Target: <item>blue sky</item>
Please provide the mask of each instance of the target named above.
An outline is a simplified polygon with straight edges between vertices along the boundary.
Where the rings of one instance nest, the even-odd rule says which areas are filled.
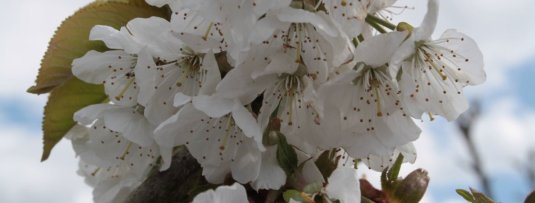
[[[501,202],[520,202],[529,190],[527,183],[514,162],[525,162],[528,149],[535,148],[535,95],[532,90],[535,86],[535,28],[524,24],[520,19],[535,19],[535,14],[526,8],[535,8],[535,0],[521,0],[502,1],[494,0],[441,0],[441,10],[436,35],[451,27],[459,29],[477,40],[484,54],[488,79],[486,84],[468,89],[467,94],[470,98],[476,98],[483,102],[483,116],[475,126],[474,135],[479,147],[484,155],[485,169],[491,175],[497,200]],[[51,159],[43,164],[39,162],[41,147],[40,129],[42,108],[46,100],[46,95],[37,96],[26,94],[24,90],[32,84],[38,68],[41,57],[56,26],[66,17],[90,0],[55,0],[43,1],[19,0],[4,4],[0,9],[0,24],[8,26],[0,33],[0,106],[0,154],[0,202],[91,202],[91,191],[76,174],[77,162],[69,144],[64,141],[53,151]],[[419,157],[415,165],[405,165],[402,172],[406,174],[416,168],[421,167],[430,171],[431,183],[425,202],[463,202],[454,192],[455,188],[479,187],[468,168],[470,159],[454,125],[438,118],[435,122],[423,122],[424,133],[416,143]],[[402,18],[417,26],[425,10],[425,0],[400,0],[400,5],[416,6],[416,10],[405,11]],[[373,181],[377,181],[377,175],[362,171]]]

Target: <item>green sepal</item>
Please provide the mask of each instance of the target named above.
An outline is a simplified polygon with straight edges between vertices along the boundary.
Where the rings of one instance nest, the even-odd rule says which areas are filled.
[[[280,133],[278,135],[278,140],[279,142],[277,146],[277,160],[282,169],[286,172],[287,176],[293,174],[296,169],[297,169],[298,163],[297,155],[293,147],[287,143],[285,136]]]
[[[457,189],[456,192],[458,194],[462,197],[467,201],[470,202],[474,202],[475,200],[471,193],[470,192],[463,189]]]
[[[404,156],[400,153],[396,159],[395,163],[392,165],[388,171],[387,176],[388,174],[388,178],[390,181],[397,180],[401,167],[401,166],[403,162]]]
[[[291,200],[289,199],[293,199],[297,201],[304,201],[304,200],[301,196],[300,192],[296,190],[288,190],[283,193],[283,198],[286,203],[287,203]]]

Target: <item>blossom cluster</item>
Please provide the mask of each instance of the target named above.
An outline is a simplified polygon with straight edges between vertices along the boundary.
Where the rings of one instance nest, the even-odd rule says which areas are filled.
[[[455,30],[447,30],[437,39],[432,38],[438,15],[438,0],[429,0],[427,14],[418,28],[402,22],[387,32],[393,0],[146,0],[155,7],[169,6],[172,15],[171,20],[155,17],[134,19],[118,30],[107,26],[94,26],[89,39],[102,41],[111,50],[103,52],[91,51],[72,62],[72,73],[84,82],[104,85],[109,102],[88,106],[73,115],[79,125],[72,129],[69,136],[80,159],[80,172],[95,189],[95,201],[108,202],[124,200],[147,176],[151,168],[158,166],[167,171],[177,146],[185,146],[203,169],[202,174],[209,183],[221,184],[230,177],[238,184],[200,194],[193,202],[217,202],[213,198],[221,197],[220,202],[248,202],[242,184],[256,190],[277,190],[286,184],[288,174],[279,163],[277,150],[283,138],[296,153],[305,184],[324,183],[324,196],[342,202],[361,202],[353,161],[358,159],[371,168],[379,171],[390,166],[398,154],[403,154],[406,161],[413,162],[417,155],[411,142],[417,139],[421,131],[414,121],[425,115],[455,119],[469,106],[463,95],[464,86],[481,84],[485,79],[482,54],[473,39]],[[338,168],[328,177],[323,177],[314,161],[322,152],[333,150],[340,155]]]

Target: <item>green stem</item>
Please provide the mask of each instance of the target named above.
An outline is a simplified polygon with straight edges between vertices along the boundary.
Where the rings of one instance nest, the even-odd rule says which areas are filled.
[[[379,32],[382,33],[386,33],[387,31],[380,25],[376,22],[372,20],[373,19],[367,17],[365,20],[366,22],[367,23]]]
[[[365,20],[367,21],[365,22],[371,21],[383,26],[391,30],[395,30],[397,26],[385,20],[373,15],[367,15]]]

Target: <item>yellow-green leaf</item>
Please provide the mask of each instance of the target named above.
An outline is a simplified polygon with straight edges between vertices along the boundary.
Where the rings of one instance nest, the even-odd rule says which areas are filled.
[[[73,117],[73,113],[86,106],[97,103],[101,103],[107,99],[107,97],[104,93],[103,85],[96,85],[88,84],[76,78],[74,78],[69,80],[62,85],[54,89],[50,95],[44,110],[43,127],[44,139],[43,137],[44,149],[41,160],[43,161],[48,158],[52,149],[75,124]]]
[[[71,64],[73,60],[82,56],[89,50],[103,51],[107,49],[101,41],[89,41],[89,33],[93,26],[98,25],[106,25],[118,28],[125,25],[129,20],[139,17],[143,18],[153,16],[167,17],[167,10],[158,8],[146,4],[144,0],[109,0],[107,1],[99,0],[84,7],[69,17],[60,25],[55,34],[49,43],[49,46],[41,62],[41,67],[34,86],[31,87],[26,91],[37,94],[48,93],[72,77]]]
[[[49,156],[52,149],[75,124],[73,118],[73,114],[80,109],[89,105],[103,102],[106,98],[102,85],[95,85],[87,84],[79,80],[72,76],[71,68],[71,64],[73,60],[82,56],[89,50],[105,51],[106,49],[102,42],[93,42],[89,41],[89,32],[94,25],[106,25],[118,28],[125,25],[130,20],[134,18],[155,16],[166,17],[167,13],[166,9],[161,9],[150,6],[143,0],[99,0],[84,7],[63,22],[50,42],[49,47],[43,59],[37,80],[36,85],[27,90],[28,92],[40,94],[49,92],[51,93],[45,107],[43,123],[44,143],[44,150],[42,156],[42,161],[46,160]]]

